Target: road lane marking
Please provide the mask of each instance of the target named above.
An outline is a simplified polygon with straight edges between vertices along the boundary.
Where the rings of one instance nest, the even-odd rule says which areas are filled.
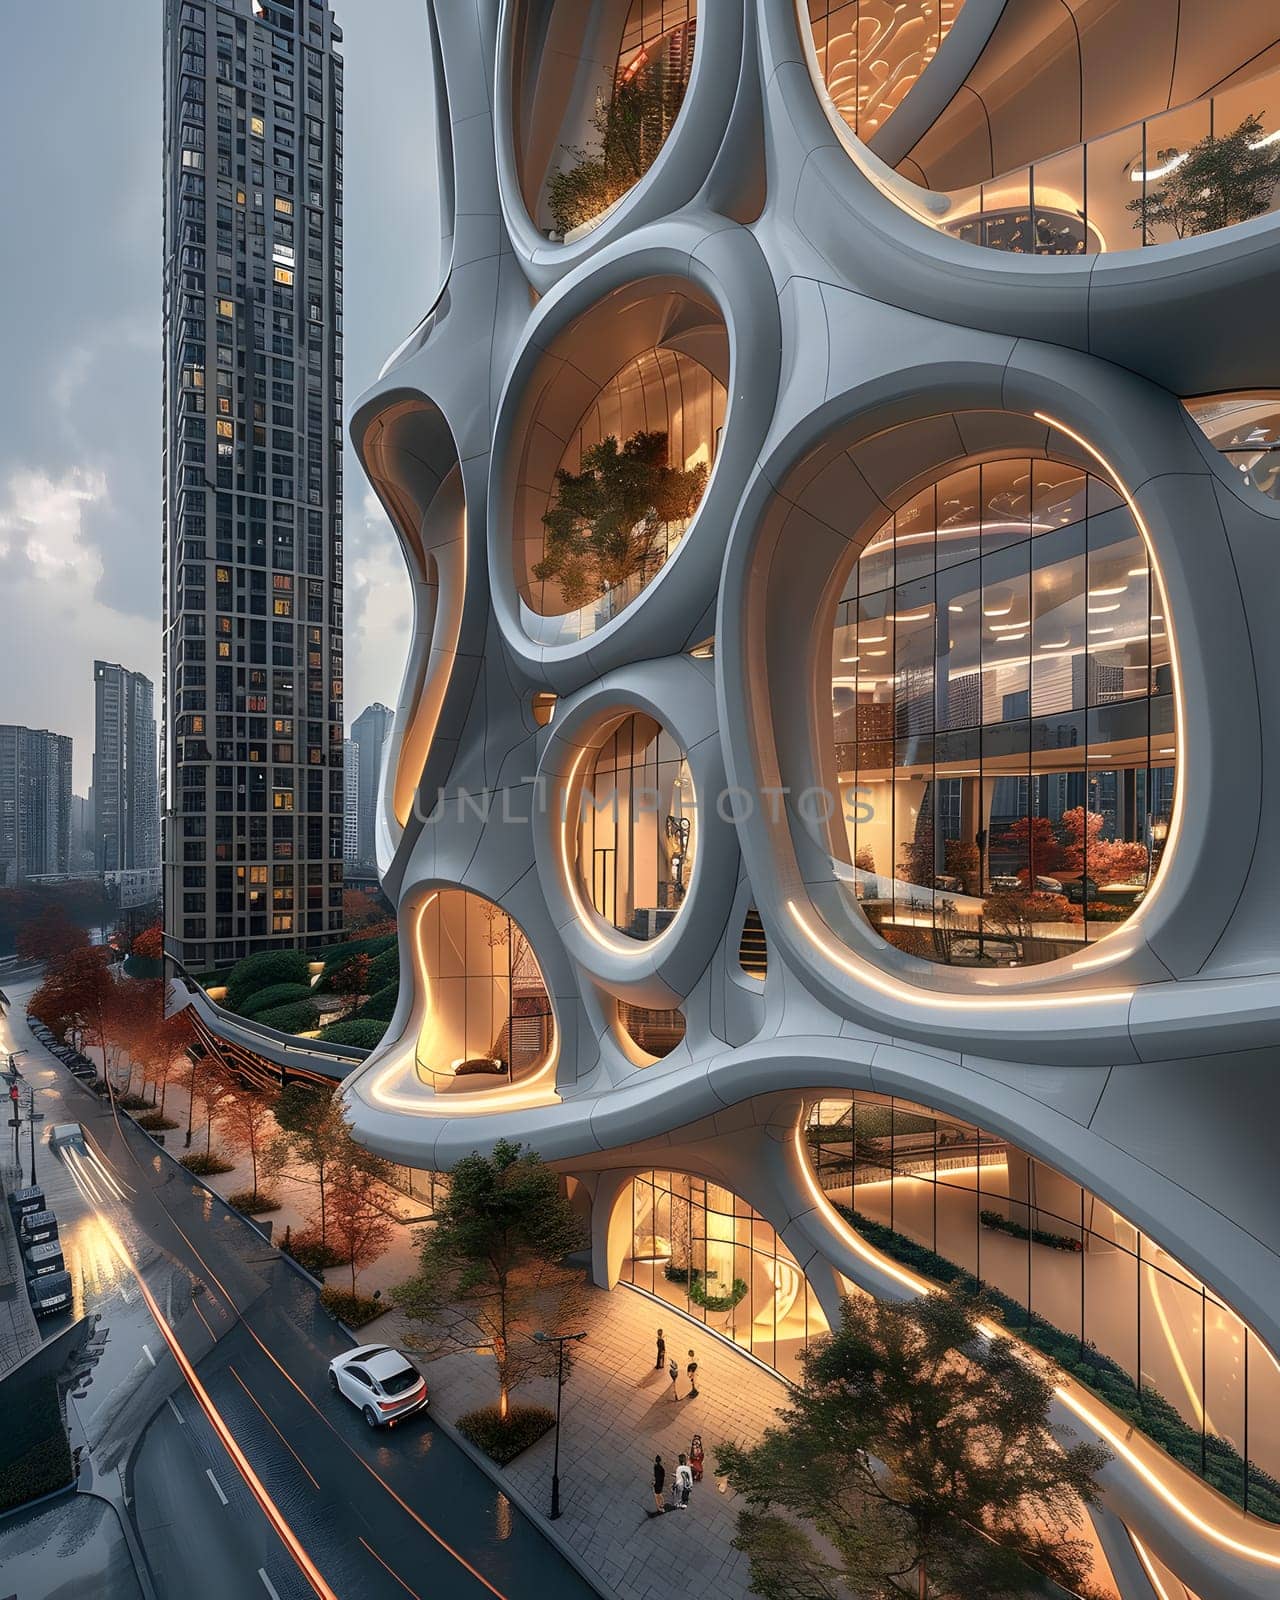
[[[143,1342],[141,1346],[143,1352],[153,1368],[157,1368],[157,1362],[147,1343]]]
[[[267,1573],[264,1568],[258,1568],[258,1574],[271,1600],[279,1600],[279,1596]]]
[[[228,1370],[244,1390],[246,1395],[276,1434],[319,1493],[320,1485],[303,1461],[265,1410],[258,1401],[234,1367],[229,1365]]]
[[[206,1468],[206,1474],[216,1493],[221,1503],[224,1507],[228,1505],[228,1501],[227,1497],[221,1488],[211,1468]]]
[[[366,1550],[403,1589],[415,1600],[421,1600],[421,1598],[405,1581],[368,1543],[361,1535],[359,1542]]]
[[[167,1403],[179,1425],[185,1425],[184,1419],[172,1396],[168,1396]]]

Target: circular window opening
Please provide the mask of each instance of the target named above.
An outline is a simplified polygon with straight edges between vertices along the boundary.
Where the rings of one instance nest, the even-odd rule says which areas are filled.
[[[729,364],[727,334],[719,314],[689,287],[652,284],[617,291],[567,329],[535,372],[530,392],[536,395],[525,431],[514,516],[514,562],[524,630],[536,643],[557,644],[583,639],[608,624],[644,591],[675,553],[697,510],[714,466],[725,415]]]
[[[684,1014],[677,1008],[661,1009],[650,1008],[618,1001],[618,1015],[619,1023],[632,1043],[645,1055],[655,1059],[664,1058],[683,1041],[686,1029]]]
[[[416,1053],[419,1075],[439,1092],[472,1092],[531,1079],[552,1061],[555,1042],[554,1016],[544,978],[526,934],[499,905],[462,889],[446,889],[429,896],[418,917],[414,949],[417,978],[426,1002]]]
[[[669,733],[651,717],[638,713],[625,717],[589,758],[581,794],[576,867],[579,885],[590,906],[604,922],[634,940],[649,940],[664,932],[678,914],[693,874],[697,843],[694,788],[685,753]]]
[[[591,5],[528,1],[523,10],[517,45],[515,95],[518,170],[525,203],[537,226],[548,236],[572,242],[597,226],[651,167],[677,120],[689,82],[694,58],[697,0],[597,0]]]
[[[848,573],[835,611],[831,661],[832,736],[848,858],[837,870],[872,926],[891,946],[931,961],[960,966],[1023,966],[1071,955],[1125,921],[1146,896],[1158,869],[1172,814],[1177,753],[1173,674],[1163,599],[1149,551],[1124,500],[1103,480],[1056,461],[1020,457],[965,467],[918,492],[875,532]]]

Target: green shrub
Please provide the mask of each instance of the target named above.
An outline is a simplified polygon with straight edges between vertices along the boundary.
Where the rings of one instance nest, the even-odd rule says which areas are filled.
[[[282,1204],[278,1197],[268,1192],[247,1189],[232,1193],[227,1199],[227,1203],[234,1209],[251,1216],[265,1214],[279,1210]]]
[[[272,1010],[284,1005],[310,999],[312,994],[311,985],[304,983],[274,983],[253,993],[244,1001],[242,1013],[245,1017],[255,1018],[265,1011]]]
[[[135,1121],[139,1127],[149,1132],[174,1130],[180,1127],[178,1123],[170,1119],[163,1113],[157,1109],[137,1115]]]
[[[1022,1240],[1030,1238],[1035,1242],[1051,1248],[1080,1254],[1083,1247],[1080,1238],[1058,1232],[1040,1229],[1028,1229],[1025,1225],[994,1210],[983,1209],[979,1213],[979,1220],[984,1226]]]
[[[72,1479],[72,1457],[53,1377],[19,1383],[19,1393],[10,1396],[0,1449],[0,1513],[68,1485]]]
[[[384,1024],[389,1023],[398,1001],[398,986],[388,986],[373,994],[360,1008],[352,1020],[378,1022]]]
[[[1060,1329],[944,1257],[846,1206],[832,1201],[833,1206],[870,1243],[890,1257],[935,1282],[959,1285],[968,1292],[981,1295],[1011,1331],[1069,1374],[1169,1454],[1238,1505],[1245,1505],[1245,1461],[1228,1441],[1215,1437],[1203,1437],[1158,1390],[1148,1385],[1139,1390],[1125,1370],[1091,1344]],[[1247,1510],[1269,1521],[1280,1522],[1280,1483],[1251,1461],[1248,1465]]]
[[[233,1011],[240,1011],[249,996],[270,985],[286,983],[306,984],[309,976],[309,961],[305,952],[294,950],[268,950],[248,956],[233,967],[226,981],[226,1005]]]
[[[354,956],[362,954],[368,955],[372,960],[397,946],[397,936],[395,932],[385,934],[328,947],[319,953],[324,959],[324,967],[320,981],[322,985],[328,982],[337,971]]]
[[[369,970],[369,988],[371,993],[377,993],[389,985],[399,986],[400,964],[398,940],[388,948],[371,960]]]
[[[544,1406],[512,1403],[506,1420],[500,1417],[498,1405],[489,1405],[461,1415],[457,1420],[457,1427],[462,1434],[501,1466],[507,1464],[545,1435],[555,1424],[555,1413]]]
[[[227,1162],[214,1153],[201,1151],[185,1154],[179,1158],[181,1163],[189,1172],[201,1176],[210,1176],[227,1173],[233,1170],[233,1164]]]
[[[283,1033],[298,1034],[314,1029],[319,1019],[319,1008],[313,999],[295,1001],[291,1004],[267,1009],[254,1016],[252,1020],[256,1023]]]
[[[352,1328],[361,1327],[380,1315],[389,1308],[382,1300],[326,1285],[321,1291],[321,1301],[331,1313]]]
[[[152,1110],[151,1102],[141,1095],[116,1092],[113,1097],[115,1106],[119,1109],[131,1112],[139,1112]]]
[[[381,1021],[352,1019],[331,1024],[320,1030],[320,1037],[330,1042],[371,1050],[380,1042],[386,1030],[386,1023]]]

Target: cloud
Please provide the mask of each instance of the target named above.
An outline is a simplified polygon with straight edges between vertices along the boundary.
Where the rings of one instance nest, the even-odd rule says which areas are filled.
[[[395,705],[407,655],[412,624],[412,593],[396,536],[373,490],[365,489],[359,521],[347,517],[344,624],[345,668],[345,709],[348,725],[373,700]]]
[[[157,680],[159,665],[159,636],[151,630],[139,630],[136,619],[102,603],[99,597],[104,565],[102,552],[87,535],[87,520],[96,512],[110,512],[110,490],[104,471],[76,466],[57,475],[24,465],[10,471],[0,495],[0,637],[5,638],[6,678],[0,717],[73,735],[76,792],[85,793],[91,772],[94,658],[116,660]]]

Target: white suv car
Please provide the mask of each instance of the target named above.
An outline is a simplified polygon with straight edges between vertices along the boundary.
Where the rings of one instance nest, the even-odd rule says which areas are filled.
[[[388,1425],[429,1404],[426,1382],[416,1368],[399,1351],[377,1344],[355,1348],[333,1359],[329,1365],[329,1385],[359,1408],[370,1427]]]

